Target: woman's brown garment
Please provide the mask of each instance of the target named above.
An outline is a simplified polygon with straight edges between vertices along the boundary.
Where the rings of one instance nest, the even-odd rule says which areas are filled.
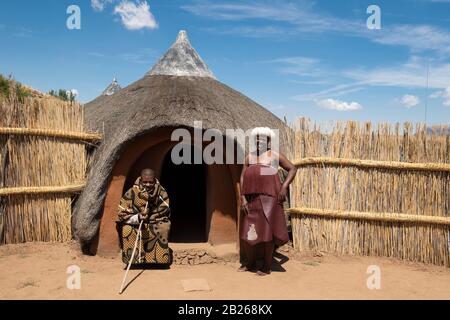
[[[244,216],[240,235],[241,239],[252,245],[262,242],[269,242],[273,241],[276,245],[281,246],[289,241],[288,232],[282,204],[278,202],[278,194],[281,188],[281,184],[277,170],[271,166],[263,164],[251,164],[246,170],[243,177],[242,194],[246,196],[248,207],[248,214]]]

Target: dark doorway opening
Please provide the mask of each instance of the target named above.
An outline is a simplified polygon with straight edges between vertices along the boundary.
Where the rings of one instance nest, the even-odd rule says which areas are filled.
[[[171,215],[171,229],[169,242],[181,242],[185,243],[202,242],[207,242],[206,225],[207,221],[206,210],[206,181],[207,167],[204,163],[200,164],[193,164],[194,152],[203,152],[191,145],[191,151],[192,159],[191,164],[174,164],[171,157],[171,150],[165,155],[161,173],[161,184],[167,191],[170,199]]]

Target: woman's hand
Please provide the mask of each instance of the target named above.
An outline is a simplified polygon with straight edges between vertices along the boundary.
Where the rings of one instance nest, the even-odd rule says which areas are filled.
[[[278,195],[278,201],[281,203],[285,202],[287,197],[287,187],[285,187],[283,186],[280,190],[279,194]]]
[[[242,196],[241,201],[241,207],[245,214],[247,215],[248,213],[248,204],[246,198],[245,200],[245,196]]]

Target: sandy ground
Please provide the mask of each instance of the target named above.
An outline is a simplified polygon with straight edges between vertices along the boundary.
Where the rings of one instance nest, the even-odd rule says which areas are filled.
[[[7,299],[450,299],[450,268],[424,265],[383,258],[355,257],[339,257],[326,254],[322,257],[304,256],[290,259],[282,265],[285,271],[272,272],[271,276],[259,277],[252,273],[237,273],[238,262],[193,266],[183,266],[175,265],[166,270],[131,270],[128,277],[129,281],[135,279],[121,296],[117,293],[124,274],[123,265],[119,257],[109,258],[83,256],[79,251],[76,243],[63,244],[34,243],[19,245],[0,246],[0,299]],[[78,265],[81,271],[81,290],[67,290],[66,282],[68,277],[67,268],[71,265]],[[381,289],[368,290],[366,283],[367,279],[370,275],[366,273],[369,265],[378,265],[381,271]],[[212,290],[188,292],[183,291],[182,280],[205,279]]]

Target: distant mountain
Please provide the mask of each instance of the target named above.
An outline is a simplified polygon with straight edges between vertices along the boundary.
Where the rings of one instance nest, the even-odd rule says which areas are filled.
[[[442,134],[446,135],[450,135],[450,125],[435,125],[427,128],[427,132],[431,134],[432,133]]]

